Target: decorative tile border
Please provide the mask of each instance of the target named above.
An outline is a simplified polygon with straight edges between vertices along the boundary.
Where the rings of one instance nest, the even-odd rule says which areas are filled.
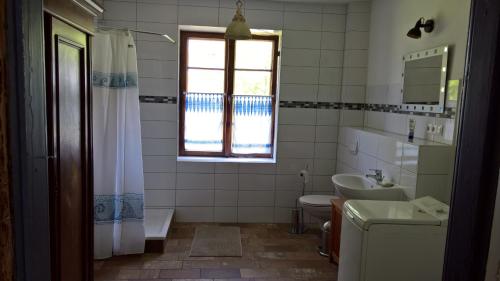
[[[139,98],[140,102],[145,103],[160,103],[173,104],[177,104],[177,97],[158,96],[139,96]]]
[[[280,101],[279,106],[282,108],[303,108],[326,109],[360,110],[364,110],[376,112],[396,113],[400,114],[422,116],[454,119],[456,115],[456,108],[447,107],[443,113],[420,112],[412,111],[406,111],[402,110],[402,105],[378,104],[351,103],[329,102],[320,102],[298,101]],[[177,97],[153,96],[140,96],[140,102],[145,103],[156,103],[177,104]]]

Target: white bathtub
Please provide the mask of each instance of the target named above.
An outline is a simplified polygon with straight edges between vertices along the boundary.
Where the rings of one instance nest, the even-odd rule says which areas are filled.
[[[145,232],[146,240],[165,240],[173,218],[174,213],[174,209],[145,209]]]

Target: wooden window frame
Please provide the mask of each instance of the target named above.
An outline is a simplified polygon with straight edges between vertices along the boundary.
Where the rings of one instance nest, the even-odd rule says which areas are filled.
[[[224,33],[204,32],[180,31],[180,38],[179,90],[179,129],[178,134],[179,144],[179,156],[184,157],[204,157],[227,158],[267,158],[272,159],[274,155],[275,143],[275,129],[277,86],[279,48],[279,35],[253,35],[251,40],[273,41],[273,57],[271,71],[271,95],[272,99],[271,134],[271,153],[239,154],[231,152],[232,136],[232,113],[233,109],[232,102],[234,84],[236,40],[228,40],[224,39]],[[198,151],[186,151],[184,134],[185,124],[185,93],[187,88],[188,52],[188,40],[192,38],[223,40],[225,41],[225,66],[224,70],[225,74],[224,83],[224,114],[223,118],[224,122],[223,137],[223,150],[220,152]]]

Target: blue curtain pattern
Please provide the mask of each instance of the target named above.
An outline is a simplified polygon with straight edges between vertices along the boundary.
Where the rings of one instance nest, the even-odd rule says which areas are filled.
[[[139,220],[144,220],[144,198],[143,194],[126,193],[121,195],[94,195],[94,220],[95,224],[121,223],[126,221]]]
[[[93,78],[93,86],[98,87],[114,88],[118,88],[137,87],[138,75],[136,72],[120,73],[106,73],[97,71],[93,71],[92,80]]]

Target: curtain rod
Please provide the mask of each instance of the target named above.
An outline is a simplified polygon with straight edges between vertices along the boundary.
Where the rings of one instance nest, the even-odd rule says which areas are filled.
[[[146,34],[157,35],[164,37],[170,42],[173,44],[174,44],[177,42],[173,39],[167,34],[155,32],[142,30],[133,29],[124,27],[125,28],[120,28],[105,26],[101,26],[98,28],[111,29],[124,29],[135,32],[140,33]]]

